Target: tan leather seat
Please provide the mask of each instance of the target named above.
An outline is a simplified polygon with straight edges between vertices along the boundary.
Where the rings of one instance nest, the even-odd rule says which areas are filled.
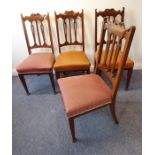
[[[68,52],[69,51],[59,54],[58,58],[57,58],[55,63],[54,66],[55,71],[72,71],[81,70],[85,70],[89,69],[90,65],[90,63],[86,55],[83,51],[70,51]]]
[[[126,63],[124,67],[125,69],[132,68],[134,66],[134,62],[128,57],[126,61]],[[122,52],[119,52],[118,58],[116,64],[116,68],[117,68],[119,63],[121,62],[123,54]],[[99,66],[100,67],[101,67],[104,61],[105,57],[105,51],[102,52],[101,62]],[[95,53],[95,57],[97,63],[97,60],[99,52],[98,51]],[[111,62],[113,61],[114,57],[113,58]],[[113,65],[113,64],[114,63],[110,64]],[[109,60],[109,58],[107,59]],[[109,63],[109,61],[107,62]]]

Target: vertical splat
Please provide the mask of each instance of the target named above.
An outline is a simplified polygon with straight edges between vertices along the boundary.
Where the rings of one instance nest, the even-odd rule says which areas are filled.
[[[38,45],[36,43],[36,39],[34,27],[32,20],[31,23],[31,30],[33,38],[34,44],[34,46]]]
[[[112,46],[110,50],[109,57],[108,67],[110,68],[111,62],[113,57],[113,53],[115,49],[116,41],[117,35],[115,34],[113,34]]]
[[[41,30],[43,39],[43,45],[46,45],[45,36],[45,34],[43,22],[42,21],[40,26]]]
[[[39,43],[39,45],[41,45],[41,41],[39,31],[39,25],[38,27],[39,21],[35,21],[36,23],[37,31]]]
[[[104,65],[106,66],[107,65],[107,61],[110,47],[111,39],[111,35],[112,34],[108,33],[108,37],[106,47],[105,56],[103,64]]]
[[[113,59],[112,68],[114,71],[116,69],[116,65],[118,57],[120,50],[121,39],[120,37],[116,45],[116,49],[113,55]]]
[[[67,26],[66,19],[64,19],[63,22],[63,26],[65,38],[65,42],[67,42]]]
[[[75,39],[75,43],[77,43],[77,23],[75,18],[74,21],[74,27]]]
[[[72,25],[71,20],[73,19],[69,19],[69,26],[70,38],[70,43],[72,43],[72,35],[71,32],[72,34],[71,28],[72,30],[72,26],[71,23]]]

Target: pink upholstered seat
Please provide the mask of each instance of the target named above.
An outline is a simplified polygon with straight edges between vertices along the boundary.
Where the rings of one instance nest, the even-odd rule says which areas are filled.
[[[90,74],[88,75],[83,75],[70,77],[64,78],[59,79],[58,82],[62,96],[65,108],[66,113],[68,117],[72,117],[86,112],[110,103],[112,102],[112,100],[110,90],[104,81],[98,75],[94,74]]]
[[[52,53],[34,53],[36,54],[32,54],[27,57],[22,63],[17,66],[17,72],[20,73],[29,73],[42,72],[51,71],[53,67],[54,63],[54,57]]]

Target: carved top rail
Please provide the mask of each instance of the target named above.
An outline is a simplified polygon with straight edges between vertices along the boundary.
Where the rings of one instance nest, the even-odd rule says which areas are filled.
[[[78,16],[81,17],[82,17],[83,13],[81,12],[82,13],[78,12],[74,12],[73,10],[69,11],[65,11],[64,13],[59,13],[61,14],[56,15],[56,18],[64,18],[62,19],[70,18],[74,18],[75,20]]]
[[[38,13],[34,14],[36,13],[33,13],[29,16],[27,16],[23,17],[23,20],[26,21],[27,20],[31,22],[34,21],[39,21],[37,20],[42,21],[46,18],[46,15],[41,15]]]
[[[97,17],[101,16],[106,19],[105,17],[111,17],[109,16],[114,17],[114,20],[116,16],[120,15],[121,16],[121,20],[123,23],[124,19],[124,12],[125,8],[123,6],[122,10],[116,10],[112,8],[110,9],[106,9],[103,11],[98,11],[97,13],[97,9],[95,10],[96,14]]]
[[[29,53],[30,54],[31,54],[31,50],[35,48],[51,48],[53,53],[54,51],[53,46],[53,42],[52,38],[50,22],[49,14],[45,15],[41,15],[38,13],[34,14],[29,15],[31,16],[23,16],[21,13],[21,16],[24,32],[28,49]],[[28,31],[29,26],[26,24],[27,20],[30,24],[30,30]],[[30,36],[32,36],[31,39],[30,41]],[[33,44],[30,43],[32,42]]]

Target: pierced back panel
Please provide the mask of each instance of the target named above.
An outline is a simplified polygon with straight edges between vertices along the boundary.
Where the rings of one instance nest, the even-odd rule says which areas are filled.
[[[97,8],[95,11],[95,53],[97,49],[97,47],[99,44],[99,38],[101,30],[102,24],[103,22],[107,23],[109,21],[119,24],[118,23],[124,22],[124,13],[125,9],[123,6],[122,10],[116,10],[112,8],[113,9],[106,9],[103,11],[97,11]],[[106,40],[103,42],[106,43]]]
[[[118,25],[110,22],[106,23],[104,21],[102,28],[102,33],[101,31],[99,50],[99,55],[96,69],[98,66],[98,64],[102,64],[102,68],[101,66],[100,68],[111,82],[112,82],[112,96],[115,98],[119,85],[121,79],[122,73],[125,63],[127,59],[131,44],[134,34],[136,28],[134,27],[136,26],[132,26],[128,29],[124,29],[126,28],[124,26],[120,24]],[[119,51],[120,53],[120,47],[122,46],[121,42],[124,41],[122,53],[122,57],[120,61],[122,63],[117,63],[118,59]],[[105,33],[105,29],[107,29],[108,34],[107,39],[107,44],[104,44]],[[105,54],[104,58],[103,63],[99,62],[101,61],[101,54]],[[104,45],[105,47],[105,53],[102,52],[103,48]]]
[[[38,13],[36,14],[31,14],[30,16],[26,16],[24,17],[21,13],[21,16],[23,27],[24,32],[27,45],[29,54],[33,53],[32,52],[32,49],[41,48],[51,48],[53,54],[54,52],[53,43],[51,30],[49,14],[45,15],[41,15]]]
[[[57,33],[59,49],[59,53],[61,53],[61,47],[73,45],[78,45],[82,46],[83,52],[84,50],[84,20],[83,9],[82,12],[66,11],[64,13],[56,14],[56,11],[55,14],[55,18]]]

